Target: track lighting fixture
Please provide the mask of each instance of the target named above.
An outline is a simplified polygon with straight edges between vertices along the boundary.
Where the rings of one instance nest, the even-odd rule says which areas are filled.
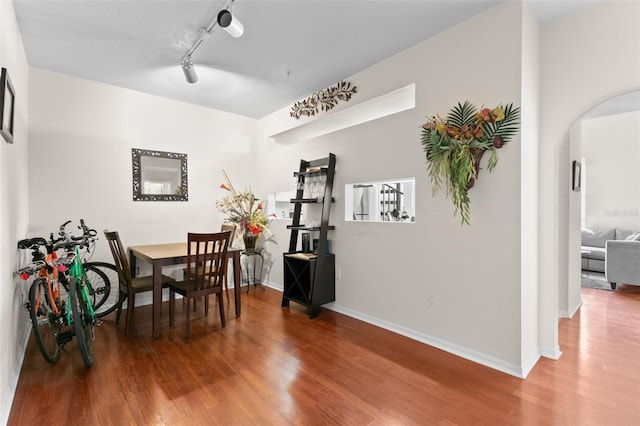
[[[181,67],[185,75],[185,77],[188,83],[193,83],[197,82],[198,78],[194,68],[194,64],[193,63],[190,56],[185,56],[181,62]]]
[[[217,24],[221,27],[226,31],[232,36],[236,38],[241,37],[244,31],[244,27],[242,23],[228,10],[222,10],[218,13],[217,20]]]
[[[244,29],[243,24],[232,14],[231,9],[235,0],[230,0],[227,6],[223,7],[217,14],[207,27],[201,28],[199,36],[187,54],[181,59],[181,67],[188,83],[196,83],[198,79],[191,56],[196,51],[206,38],[210,36],[216,24],[228,33],[235,38],[242,36]]]

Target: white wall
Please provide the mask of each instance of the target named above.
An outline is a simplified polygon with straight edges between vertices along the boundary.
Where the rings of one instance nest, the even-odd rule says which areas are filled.
[[[498,152],[500,162],[492,174],[483,169],[471,193],[471,226],[461,226],[459,218],[454,218],[452,204],[442,194],[433,198],[420,140],[420,126],[427,115],[446,114],[455,103],[468,99],[478,106],[512,102],[521,104],[521,4],[511,2],[490,10],[349,78],[359,88],[349,104],[353,105],[416,82],[416,108],[310,140],[286,145],[268,139],[269,135],[310,120],[290,118],[286,107],[260,121],[264,164],[279,166],[260,168],[260,180],[262,192],[292,189],[294,184],[292,172],[297,169],[301,158],[309,160],[324,157],[331,151],[338,156],[332,222],[336,227],[329,237],[342,278],[336,282],[336,300],[334,308],[513,374],[521,374],[521,144],[519,136]],[[416,176],[416,220],[414,224],[344,222],[344,184],[383,179]],[[461,45],[473,46],[479,36],[486,40],[500,40],[500,49],[464,49],[464,66],[460,66]],[[280,253],[287,249],[289,233],[278,227],[278,245],[273,245],[273,252]],[[271,280],[282,286],[281,256],[277,254]]]
[[[587,160],[586,176],[588,183],[586,187],[586,227],[595,229],[616,228],[630,230],[640,230],[640,111],[584,120],[582,120],[582,154]]]
[[[7,69],[16,93],[16,99],[14,117],[14,144],[9,144],[0,136],[0,279],[3,295],[0,299],[0,384],[0,424],[6,423],[9,414],[27,340],[29,330],[27,313],[22,306],[23,302],[23,291],[27,286],[13,275],[19,264],[19,258],[16,242],[25,237],[28,220],[28,180],[27,157],[29,148],[28,129],[29,122],[28,107],[29,90],[28,81],[28,66],[16,20],[12,2],[0,1],[0,65]]]
[[[542,26],[541,51],[541,115],[540,138],[541,142],[539,183],[540,187],[540,271],[540,343],[546,351],[559,356],[557,319],[558,307],[558,288],[567,286],[567,271],[571,268],[579,268],[579,264],[570,264],[565,251],[561,250],[560,241],[568,242],[570,229],[563,225],[560,218],[568,216],[568,211],[562,209],[561,200],[568,198],[569,174],[560,170],[567,167],[566,163],[560,161],[560,147],[568,142],[570,128],[582,115],[601,102],[617,95],[640,89],[640,2],[630,1],[597,2],[582,11],[546,24]],[[579,223],[580,216],[569,218]]]
[[[255,150],[256,120],[73,77],[32,68],[30,79],[31,84],[30,135],[32,151],[28,162],[33,178],[30,185],[30,235],[47,235],[68,219],[76,224],[81,217],[102,236],[103,229],[118,230],[124,246],[186,240],[187,232],[218,231],[224,218],[215,206],[215,201],[226,194],[219,186],[223,182],[222,169],[226,170],[236,186],[242,188],[257,181],[258,160]],[[135,148],[186,153],[188,158],[189,202],[166,202],[132,201],[132,181],[131,150]],[[107,244],[101,240],[93,260],[110,260],[111,256]]]

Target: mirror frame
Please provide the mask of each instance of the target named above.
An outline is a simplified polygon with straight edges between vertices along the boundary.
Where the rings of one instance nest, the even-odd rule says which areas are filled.
[[[132,148],[132,181],[133,201],[188,201],[188,181],[187,158],[187,154],[168,152],[148,150]],[[143,194],[141,188],[142,188],[141,175],[141,156],[145,156],[161,158],[176,159],[180,159],[181,177],[181,182],[182,194]]]

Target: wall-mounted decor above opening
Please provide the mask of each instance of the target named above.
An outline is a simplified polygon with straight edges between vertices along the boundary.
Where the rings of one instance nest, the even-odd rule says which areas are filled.
[[[277,144],[288,144],[300,142],[341,130],[415,108],[415,95],[416,91],[415,82],[408,85],[360,103],[330,113],[316,119],[291,128],[270,134]]]
[[[341,81],[335,85],[320,91],[314,93],[306,99],[297,102],[292,106],[290,114],[291,117],[298,119],[302,116],[313,116],[318,113],[318,108],[322,111],[328,111],[332,109],[337,105],[339,101],[349,101],[353,94],[357,93],[357,87],[350,82]]]
[[[14,127],[15,96],[15,92],[6,68],[2,68],[0,76],[0,132],[4,138],[9,143],[13,143]]]
[[[409,223],[415,221],[415,178],[406,178],[402,179],[393,179],[382,181],[358,183],[345,185],[345,221],[354,221]]]
[[[132,148],[133,201],[188,201],[188,187],[187,154],[147,150]]]

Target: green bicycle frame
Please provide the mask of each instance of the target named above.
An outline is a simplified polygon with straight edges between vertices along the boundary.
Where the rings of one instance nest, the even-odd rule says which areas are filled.
[[[88,278],[80,257],[78,246],[73,246],[74,259],[70,269],[70,275],[75,278],[77,283],[84,283],[87,285],[80,285],[80,291],[81,297],[83,297],[88,306],[92,321],[95,321],[95,312],[89,296],[94,294],[93,288]],[[67,309],[67,320],[68,324],[72,324],[71,309]],[[68,292],[68,306],[71,306],[70,293],[72,292]]]

